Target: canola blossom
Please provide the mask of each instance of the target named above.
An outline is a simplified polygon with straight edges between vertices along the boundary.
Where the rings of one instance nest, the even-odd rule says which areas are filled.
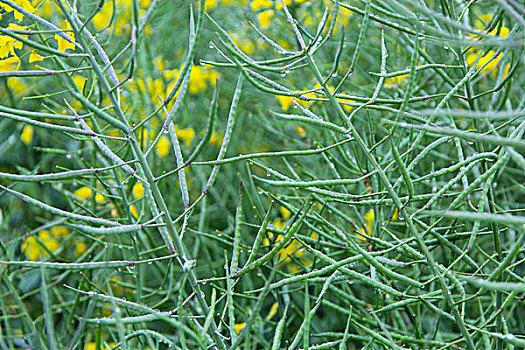
[[[466,61],[469,66],[475,66],[476,69],[481,69],[482,74],[492,73],[494,77],[499,67],[500,67],[504,70],[503,75],[503,79],[507,76],[510,67],[509,63],[504,64],[502,60],[504,56],[504,51],[489,49],[490,50],[485,50],[477,48],[475,43],[484,39],[474,35],[470,35],[475,41],[472,49],[470,49],[466,56]],[[508,37],[511,31],[502,23],[495,25],[491,23],[492,15],[481,15],[480,18],[475,20],[475,27],[483,31],[487,35],[496,39],[504,39]],[[493,27],[490,31],[486,29],[490,23]]]

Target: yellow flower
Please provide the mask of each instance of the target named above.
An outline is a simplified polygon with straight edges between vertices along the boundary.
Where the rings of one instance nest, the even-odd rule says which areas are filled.
[[[247,55],[251,55],[255,50],[256,48],[252,41],[248,39],[244,38],[241,39],[237,33],[232,33],[232,38],[237,47]]]
[[[282,110],[284,111],[288,110],[291,105],[292,105],[294,99],[299,105],[300,105],[304,107],[308,107],[309,103],[308,102],[294,97],[288,96],[283,96],[277,95],[279,96],[275,96],[281,105]]]
[[[407,83],[407,81],[406,81],[409,75],[410,74],[402,74],[404,75],[400,75],[389,78],[386,79],[384,83],[386,88],[393,88],[401,86]]]
[[[495,68],[497,67],[503,57],[503,53],[492,50],[486,51],[477,49],[473,49],[466,57],[467,65],[473,66],[479,55],[479,60],[475,67],[476,69],[480,69],[485,66],[481,71],[483,75],[491,71],[495,75],[497,71]],[[504,24],[497,25],[491,31],[486,33],[487,35],[503,39],[507,37],[510,33],[509,29]],[[486,28],[492,17],[489,15],[481,15],[479,19],[476,18],[475,25],[478,29],[483,30]],[[471,37],[477,40],[482,40],[478,36],[470,34]],[[507,65],[505,65],[504,78],[508,73]]]
[[[110,21],[113,14],[113,2],[111,1],[105,1],[103,6],[101,10],[98,11],[92,19],[91,22],[95,27],[99,30],[103,29],[108,26]]]
[[[49,231],[45,230],[41,230],[36,234],[42,243],[42,245],[40,244],[34,235],[26,238],[20,249],[27,255],[28,259],[32,261],[36,261],[40,259],[40,257],[45,257],[49,255],[47,251],[48,250],[54,253],[58,250],[59,246],[58,240],[54,237],[50,235]]]
[[[75,243],[75,248],[74,255],[76,256],[80,256],[86,252],[87,248],[86,244],[82,241],[78,241],[76,242]]]
[[[4,9],[7,13],[14,12],[14,16],[15,20],[19,22],[23,20],[24,15],[20,12],[15,10],[10,6],[6,4],[0,2],[0,9]],[[14,3],[22,8],[28,12],[33,13],[36,11],[29,0],[13,0],[13,4]]]
[[[477,64],[475,68],[480,70],[482,67],[481,73],[485,74],[493,70],[498,64],[503,54],[499,53],[496,57],[496,52],[493,50],[491,50],[487,52],[482,52],[482,56],[479,59]],[[473,66],[477,58],[477,54],[474,53],[467,56],[466,59],[468,65]]]
[[[363,217],[365,224],[366,228],[365,232],[365,228],[361,227],[359,229],[362,233],[370,236],[372,233],[374,221],[374,212],[371,208]],[[366,238],[358,233],[356,234],[357,238],[364,240],[366,240]]]
[[[207,69],[206,74],[206,78],[210,84],[211,86],[215,86],[217,80],[220,76],[218,72],[214,70]]]
[[[208,11],[216,7],[218,3],[218,0],[207,0],[205,1],[205,5],[204,7],[205,11]],[[197,2],[197,7],[201,8],[200,7],[200,2],[201,1]]]
[[[291,257],[293,256],[300,259],[305,266],[310,266],[313,262],[306,256],[306,252],[304,248],[301,243],[294,239],[292,239],[283,247],[282,247],[276,255],[276,259],[279,263],[278,268],[282,268],[287,265],[289,273],[293,274],[299,271],[299,267],[294,264]],[[285,225],[286,224],[279,219],[275,219],[272,223],[275,228],[282,230]],[[268,236],[262,241],[265,246],[270,246],[270,239],[273,239],[274,236],[272,232],[268,232]],[[284,237],[283,235],[279,234],[273,242],[273,245],[277,245]],[[317,234],[313,233],[309,238],[315,239],[317,238]]]
[[[158,96],[159,96],[163,99],[167,98],[166,97],[166,91],[163,80],[162,79],[158,79],[152,80],[148,77],[147,79],[149,96],[150,96],[152,103],[156,103],[157,100],[158,102]]]
[[[294,99],[299,105],[305,107],[309,107],[309,102],[302,99],[289,96],[276,96],[281,105],[282,108],[285,112],[292,104]],[[322,97],[324,96],[324,92],[321,87],[320,83],[316,83],[312,90],[317,90],[314,92],[305,92],[307,91],[302,92],[302,96],[306,98],[311,98]],[[332,86],[328,86],[328,89],[332,92],[336,89]],[[297,93],[301,93],[301,91],[296,91]]]
[[[332,34],[336,34],[338,29],[343,26],[347,26],[351,16],[352,16],[352,11],[340,6],[336,25]],[[303,20],[305,25],[310,26],[317,26],[318,22],[322,17],[322,13],[318,7],[311,12],[308,12]],[[333,5],[331,1],[328,0],[324,2],[327,7]],[[326,18],[329,24],[332,20],[332,15],[331,14]],[[294,4],[304,3],[304,0],[296,0]],[[323,32],[323,35],[326,35],[329,27],[328,25]]]
[[[6,57],[10,52],[14,56],[16,56],[14,49],[22,49],[24,43],[16,39],[6,35],[7,36],[0,36],[0,58]],[[6,29],[20,30],[24,30],[28,28],[25,26],[20,26],[14,23],[9,23]],[[27,35],[18,34],[23,38],[27,39]]]
[[[365,214],[364,219],[368,232],[372,232],[372,229],[375,217],[374,211],[371,209]]]
[[[278,96],[280,95],[276,96],[277,99],[281,105],[282,110],[284,111],[288,110],[289,107],[292,103],[292,97],[288,96]]]
[[[101,344],[101,350],[111,350],[115,348],[116,344],[117,343],[110,342],[112,343],[105,343]],[[91,342],[93,343],[86,343],[84,349],[85,350],[98,350],[95,343]],[[117,349],[119,349],[118,347]]]
[[[40,250],[41,248],[38,242],[34,236],[30,236],[25,239],[24,242],[21,247],[22,252],[27,255],[28,260],[32,261],[36,261],[39,259],[40,255]]]
[[[9,67],[4,70],[11,70],[11,65],[17,62],[19,67],[20,61],[17,56],[15,49],[22,49],[24,43],[12,37],[5,35],[0,35],[0,59],[6,58],[5,62],[0,61],[0,65],[5,65]],[[6,29],[19,30],[24,30],[28,27],[18,25],[14,23],[10,23]],[[24,38],[27,38],[27,35],[19,35]],[[12,56],[8,58],[8,56]]]
[[[32,125],[25,125],[22,131],[20,138],[24,144],[25,143],[27,145],[31,143],[33,139],[34,131],[34,129]]]
[[[222,4],[227,6],[230,5],[239,5],[243,6],[246,5],[247,0],[221,0]]]
[[[142,198],[144,195],[144,188],[141,182],[137,182],[133,187],[132,191],[135,198],[138,199]]]
[[[73,79],[76,85],[80,91],[83,91],[87,78],[82,77],[81,75],[75,74],[74,76],[73,74]]]
[[[127,0],[115,0],[115,6],[116,12],[114,12],[113,5],[113,1],[105,1],[103,8],[95,14],[92,20],[93,26],[98,30],[102,30],[110,26],[110,22],[113,18],[114,30],[114,35],[121,35],[129,32],[131,26],[128,19],[131,18],[132,14],[131,2]],[[147,1],[142,0],[141,3],[147,4]],[[138,13],[142,15],[142,9]]]
[[[58,33],[54,35],[54,37],[58,44],[58,50],[62,52],[64,52],[68,49],[75,50],[75,44],[72,42],[70,42],[62,37],[61,37]],[[63,32],[66,36],[70,38],[74,41],[75,40],[74,33],[70,31],[68,32]],[[63,30],[71,30],[71,27],[69,23],[66,23],[66,29]]]
[[[162,57],[163,56],[158,56],[153,59],[153,62],[156,67],[158,72],[164,72],[165,68],[165,63]]]
[[[504,25],[496,25],[491,31],[486,33],[488,35],[497,37],[498,36],[501,38],[506,38],[510,33],[509,29]],[[490,15],[480,15],[480,17],[479,18],[475,20],[475,26],[476,28],[484,31],[487,26],[492,18],[492,16]],[[471,37],[476,39],[480,37],[474,34],[470,34],[470,38]]]
[[[175,129],[177,137],[183,141],[186,147],[190,146],[192,141],[195,136],[195,130],[192,128],[179,129],[177,125],[175,125]]]
[[[282,221],[278,218],[272,222],[272,225],[279,230],[282,230],[286,224],[286,221]]]
[[[43,57],[34,51],[31,51],[31,53],[29,59],[29,63],[37,62],[39,61],[43,61]]]
[[[283,9],[283,5],[282,5],[281,1],[278,1],[275,8],[278,10],[282,10]],[[285,5],[288,7],[292,4],[292,0],[284,0]]]
[[[507,63],[504,68],[503,77],[502,79],[504,79],[508,76],[510,69],[510,65],[511,64]]]
[[[208,81],[212,86],[215,86],[216,81],[219,76],[219,72],[206,68],[206,67],[194,65],[191,70],[190,78],[188,84],[188,89],[191,94],[197,94],[206,89]],[[163,71],[163,76],[165,80],[173,80],[168,85],[166,90],[168,94],[173,89],[183,67],[181,65],[180,69],[176,69],[166,70]]]
[[[48,1],[41,3],[39,7],[38,5],[38,10],[41,17],[45,17],[48,18],[52,16],[52,14],[56,13],[57,10],[55,8],[54,2]]]
[[[306,132],[301,126],[297,125],[296,124],[295,129],[298,135],[302,138],[304,138],[306,136]]]
[[[252,10],[256,11],[263,8],[269,8],[273,6],[273,1],[269,0],[253,0],[250,6],[251,6]]]
[[[235,324],[235,330],[236,334],[238,334],[245,328],[246,324],[244,321],[243,323],[239,323]]]
[[[10,90],[16,95],[22,94],[23,93],[27,91],[27,87],[23,80],[21,78],[15,77],[11,77],[7,78],[7,85]]]
[[[16,42],[17,41],[8,36],[1,36],[0,34],[0,58],[4,58],[8,56],[10,55],[8,54],[16,55],[14,49],[14,42]]]
[[[4,72],[11,71],[13,70],[13,65],[17,65],[15,69],[14,70],[18,70],[20,66],[20,59],[15,55],[16,56],[12,56],[5,59],[0,60],[0,72]]]
[[[292,45],[287,39],[283,38],[281,39],[279,39],[277,43],[284,49],[286,50],[290,50],[294,47]]]
[[[287,219],[291,216],[291,212],[286,208],[282,206],[280,208],[280,212],[283,218]]]
[[[86,200],[91,197],[92,193],[92,189],[88,187],[84,186],[75,191],[74,194],[77,197],[83,200]]]
[[[353,108],[354,107],[345,103],[356,103],[356,101],[348,98],[341,99],[343,98],[338,98],[337,101],[342,102],[341,105],[345,111],[350,112]],[[348,95],[344,95],[342,96],[346,96]]]
[[[207,76],[206,72],[202,67],[198,66],[193,66],[190,77],[189,82],[188,89],[191,94],[197,94],[202,91],[207,87]]]
[[[124,288],[126,288],[122,286],[122,282],[123,282],[119,277],[115,276],[112,276],[110,280],[110,284],[112,289],[116,296],[117,295],[123,295],[124,293]]]
[[[397,221],[399,218],[399,212],[397,207],[396,207],[392,216],[391,221]]]
[[[170,142],[168,137],[164,135],[162,135],[158,141],[156,145],[157,154],[161,157],[165,157],[169,154],[170,146]]]
[[[63,226],[55,226],[50,229],[52,236],[57,237],[67,237],[70,233],[69,229]]]
[[[106,198],[100,193],[96,193],[95,197],[95,201],[100,204],[102,204],[106,202]]]
[[[266,317],[265,318],[266,321],[268,321],[276,315],[278,310],[279,304],[278,302],[274,302],[271,307]]]
[[[135,205],[130,205],[130,207],[129,208],[132,215],[135,219],[138,219],[139,218],[139,214],[138,210]]]
[[[144,34],[146,37],[150,37],[153,33],[153,31],[151,25],[148,23],[147,23],[144,28]]]
[[[211,136],[209,142],[211,144],[217,146],[221,146],[223,141],[223,136],[218,135],[215,131],[214,131]]]
[[[274,11],[272,10],[267,10],[262,12],[257,15],[257,19],[259,23],[262,28],[266,28],[270,27],[272,17],[274,16]]]

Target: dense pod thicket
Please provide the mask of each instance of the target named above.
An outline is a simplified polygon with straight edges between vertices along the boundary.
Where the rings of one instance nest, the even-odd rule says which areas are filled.
[[[221,0],[179,1],[157,0],[0,0],[0,349],[521,349],[525,347],[524,299],[525,211],[525,75],[523,71],[525,7],[521,1],[405,0]]]

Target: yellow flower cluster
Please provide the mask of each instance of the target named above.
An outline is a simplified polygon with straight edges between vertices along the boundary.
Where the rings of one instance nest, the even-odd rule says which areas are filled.
[[[366,235],[370,236],[372,234],[373,226],[375,218],[374,212],[371,208],[363,217],[365,224],[366,229],[363,227],[359,227],[359,231]],[[362,235],[358,233],[357,233],[356,237],[363,240],[367,239]]]
[[[86,186],[84,186],[74,191],[74,195],[83,201],[85,201],[92,197],[93,191],[92,189]],[[100,205],[104,205],[108,204],[111,209],[111,215],[116,218],[119,214],[115,208],[113,203],[107,203],[105,196],[100,193],[95,193],[95,202]],[[134,218],[138,219],[139,215],[138,209],[133,205],[129,206],[130,211]]]
[[[57,42],[59,51],[64,52],[68,49],[75,50],[75,44],[65,39],[57,33],[53,36]],[[65,25],[64,34],[73,41],[75,40],[74,33],[70,31],[72,29],[70,24],[66,23]]]
[[[297,240],[293,239],[283,247],[282,247],[276,255],[276,259],[279,263],[278,268],[282,269],[285,265],[290,274],[294,274],[300,271],[300,269],[293,261],[292,257],[300,259],[305,266],[310,266],[313,261],[309,258],[305,249]],[[268,237],[263,240],[264,245],[269,247],[271,240],[273,245],[277,245],[285,236],[279,234],[274,240],[274,236],[272,232],[268,232]],[[272,225],[278,230],[282,230],[287,223],[279,218],[272,221]],[[280,212],[285,220],[289,219],[291,213],[285,208],[281,206]],[[317,233],[312,233],[309,238],[316,239],[317,237]]]
[[[180,128],[176,125],[175,124],[175,129],[177,137],[183,141],[185,146],[188,147],[192,144],[191,143],[195,136],[195,130],[192,128],[178,129]]]
[[[20,67],[21,62],[15,50],[21,50],[23,46],[23,42],[7,35],[0,35],[0,72],[18,70]],[[64,52],[69,49],[75,50],[75,44],[65,39],[57,33],[54,37],[58,45],[58,50]],[[7,4],[0,2],[0,10],[2,10],[6,13],[13,13],[14,20],[19,23],[23,20],[24,16],[23,14]],[[13,0],[14,3],[29,13],[35,13],[36,10],[29,0]],[[29,63],[43,61],[43,57],[35,51],[31,51],[29,58]],[[13,30],[25,30],[29,27],[13,23],[9,23],[6,29]],[[73,41],[75,40],[73,32],[68,31],[63,33]],[[72,28],[67,22],[65,30],[69,30]],[[18,34],[22,38],[27,39],[27,35]],[[3,16],[0,12],[0,18]]]
[[[130,86],[132,92],[138,92],[148,95],[153,105],[159,103],[159,96],[164,101],[175,86],[183,67],[182,66],[178,69],[165,69],[165,61],[160,57],[156,57],[153,61],[158,71],[163,77],[155,79],[148,77],[143,77],[144,73],[142,70],[139,70],[139,77],[135,85]],[[219,77],[219,73],[215,71],[202,66],[194,65],[191,70],[190,78],[188,84],[188,91],[194,95],[198,94],[207,88],[208,84],[215,86],[216,81]],[[175,97],[179,94],[176,92]],[[171,103],[176,99],[174,98]]]
[[[31,87],[27,85],[23,79],[18,77],[8,77],[7,80],[7,86],[8,88],[15,96],[24,94],[28,92]]]
[[[276,13],[276,11],[282,10],[283,6],[280,0],[272,1],[274,0],[252,0],[250,6],[253,11],[257,13],[256,18],[261,28],[265,29],[270,27]],[[318,6],[306,12],[303,21],[306,26],[310,26],[317,25],[317,21],[322,18],[322,13]],[[349,17],[352,13],[344,7],[339,7],[339,15],[338,26],[348,25]],[[309,2],[308,0],[285,0],[284,2],[287,7],[294,5],[298,5]],[[326,6],[333,6],[332,1],[326,0],[325,1]],[[331,20],[331,14],[328,19],[329,23]]]
[[[178,125],[175,125],[175,131],[178,139],[183,142],[186,147],[190,146],[196,134],[195,130],[192,128],[188,128],[180,129]],[[157,154],[161,157],[165,157],[168,155],[171,148],[171,144],[168,136],[162,135],[157,142],[155,146]],[[145,129],[143,129],[141,142],[141,146],[144,148],[146,144],[146,140],[149,140],[150,144],[155,139],[156,135],[154,131],[149,131],[149,132]]]
[[[223,141],[223,136],[218,134],[218,133],[214,131],[210,137],[209,143],[212,145],[217,146],[221,146]]]
[[[117,344],[113,342],[109,342],[111,343],[105,343],[101,344],[101,348],[99,349],[106,350],[111,350],[115,348]],[[84,349],[85,350],[98,350],[97,346],[96,346],[97,344],[93,342],[89,343],[86,343]],[[118,349],[121,347],[117,348]]]
[[[467,64],[472,67],[478,59],[475,69],[481,69],[482,74],[486,74],[490,72],[495,76],[497,72],[497,68],[501,60],[504,56],[502,52],[497,52],[493,50],[483,50],[475,48],[470,50],[468,55],[466,57]],[[491,37],[503,39],[507,38],[510,33],[509,29],[504,24],[500,24],[488,32],[485,33]],[[489,15],[481,15],[480,18],[475,21],[475,27],[483,31],[488,25],[492,17]],[[507,63],[504,67],[503,77],[506,77],[509,71],[510,64]],[[477,40],[483,40],[475,35],[471,35],[471,37]]]
[[[208,11],[212,9],[217,7],[220,4],[225,6],[234,5],[240,5],[244,6],[247,4],[247,0],[206,0],[205,3],[205,10]],[[200,6],[200,0],[196,5]]]
[[[275,14],[275,10],[282,10],[283,6],[280,0],[276,1],[268,0],[252,0],[250,6],[253,11],[258,12],[256,17],[259,24],[262,28],[266,28],[270,27],[271,22]],[[307,2],[309,0],[294,0],[293,4],[297,5],[303,3]],[[287,7],[292,5],[292,1],[293,0],[284,0],[284,2]],[[319,12],[319,19],[323,15]]]
[[[207,83],[213,86],[215,86],[216,81],[219,77],[219,73],[215,71],[199,65],[194,65],[191,70],[191,73],[188,85],[188,89],[191,94],[198,94],[207,88]],[[164,71],[163,75],[166,80],[173,79],[172,86],[174,85],[179,76],[182,69],[181,65],[180,69],[176,69]],[[168,88],[168,91],[171,91],[171,88]]]
[[[253,0],[251,4],[252,11],[258,11],[257,20],[262,28],[269,28],[271,20],[275,13],[273,9],[273,1],[269,0]],[[279,4],[281,7],[283,6]]]
[[[309,102],[302,99],[296,98],[289,96],[285,96],[277,95],[276,97],[280,104],[283,111],[287,110],[292,106],[294,99],[297,104],[303,107],[311,107]],[[347,98],[343,99],[338,97],[336,101],[343,102],[341,105],[346,112],[350,112],[354,107],[345,103],[355,103],[355,101],[351,99]],[[305,92],[301,95],[307,98],[317,98],[324,97],[324,94],[322,90],[318,92]],[[306,137],[306,131],[300,126],[296,124],[295,129],[298,135],[302,138]],[[317,90],[321,89],[321,84],[317,83],[312,90]],[[333,93],[336,89],[332,86],[328,86],[329,90]]]
[[[15,67],[14,70],[18,70],[20,66],[20,59],[15,51],[15,49],[21,50],[23,46],[23,42],[19,41],[12,37],[5,35],[0,35],[0,72],[13,70],[13,66],[16,65],[16,69]],[[16,30],[22,30],[28,27],[18,25],[13,23],[9,23],[7,29]],[[0,2],[0,8],[3,6],[7,6]],[[24,38],[27,38],[27,35],[19,35]]]
[[[339,6],[336,27],[335,25],[333,34],[337,33],[338,28],[349,25],[348,24],[353,12],[342,6]],[[307,11],[303,21],[306,26],[316,26],[323,15],[319,7],[315,7],[312,11]],[[328,0],[323,1],[327,7],[333,6],[334,1]],[[328,16],[327,21],[329,24],[332,20],[332,16],[331,12]],[[327,26],[325,30],[327,31],[329,27]]]
[[[406,84],[409,74],[404,74],[385,79],[384,83],[385,87],[390,88],[394,88],[399,87],[405,84]]]
[[[21,248],[22,252],[26,255],[28,260],[33,261],[37,261],[50,255],[49,252],[55,253],[60,246],[60,240],[68,236],[70,232],[68,229],[62,226],[55,226],[47,230],[41,230],[36,234],[25,238]],[[74,254],[78,256],[82,255],[87,249],[87,247],[83,241],[76,241],[75,246]]]
[[[368,236],[372,235],[373,231],[373,227],[375,219],[375,215],[373,210],[371,208],[363,217],[363,219],[365,223],[366,231],[364,227],[361,227],[357,230]],[[392,216],[391,221],[397,221],[399,218],[399,213],[397,208],[396,207]],[[364,240],[368,239],[362,235],[358,233],[356,233],[357,238]]]
[[[6,11],[4,12],[9,13],[13,12],[14,18],[17,22],[21,22],[23,20],[24,16],[22,13],[16,10],[12,7],[4,3],[0,3],[0,9]],[[26,11],[30,13],[32,13],[36,12],[35,8],[34,8],[29,0],[12,0],[12,2],[16,5],[17,5]]]
[[[46,257],[49,255],[48,250],[54,253],[59,249],[59,243],[56,237],[51,236],[48,230],[41,230],[35,235],[30,236],[25,239],[23,245],[22,243],[21,249],[26,256],[27,256],[28,260],[35,261],[39,260],[42,257]],[[40,239],[41,243],[38,243]]]
[[[128,34],[131,28],[130,19],[132,16],[132,1],[126,0],[116,0],[115,2],[111,1],[105,1],[102,9],[95,14],[91,21],[95,28],[102,31],[113,23],[109,22],[113,19],[114,23],[114,35],[124,35]],[[139,11],[139,15],[142,17],[145,13],[151,2],[151,0],[140,0],[139,3],[140,6]],[[144,29],[145,36],[151,36],[151,27],[148,23]],[[115,9],[116,13],[114,13],[113,5],[115,5]]]
[[[282,96],[278,95],[276,97],[280,104],[283,111],[287,111],[292,104],[294,99],[299,105],[305,107],[309,107],[310,103],[307,101],[289,96]],[[310,92],[304,91],[301,95],[308,99],[324,97],[324,93],[320,84],[321,83],[316,83],[312,90],[316,90],[316,92]],[[351,106],[346,104],[342,104],[342,106],[346,111],[350,111],[354,108]],[[337,99],[338,101],[343,102],[347,102],[354,103],[355,101],[348,99]],[[328,86],[328,89],[333,93],[336,89],[332,86]],[[295,91],[300,92],[301,91]]]
[[[255,45],[250,39],[243,37],[237,33],[232,33],[231,36],[236,46],[247,55],[251,55],[256,49]],[[263,47],[265,43],[261,43],[259,47]]]

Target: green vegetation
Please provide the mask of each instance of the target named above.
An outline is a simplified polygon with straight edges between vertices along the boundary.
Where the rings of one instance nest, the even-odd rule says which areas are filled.
[[[525,214],[525,76],[523,72],[525,8],[521,1],[385,0],[208,0],[203,2],[156,0],[0,0],[0,349],[470,349],[521,349],[525,347]]]

